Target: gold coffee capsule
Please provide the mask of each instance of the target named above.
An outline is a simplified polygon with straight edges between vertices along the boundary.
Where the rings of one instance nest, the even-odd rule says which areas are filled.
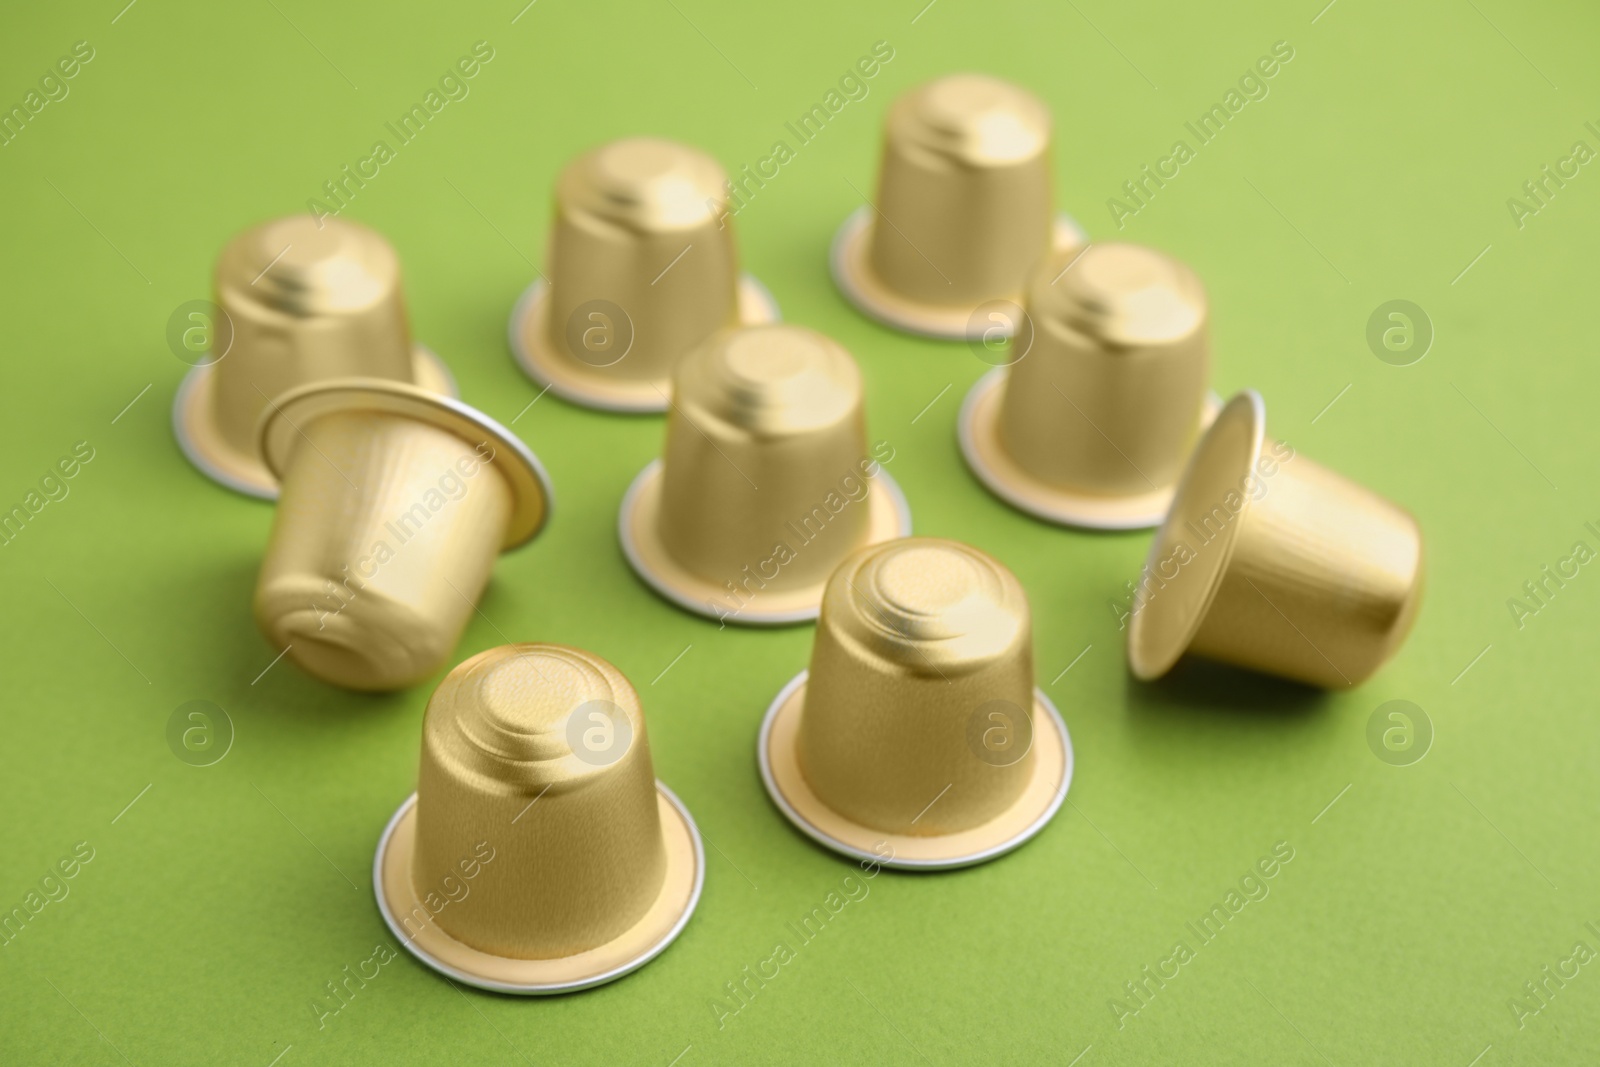
[[[261,428],[261,448],[266,466],[283,488],[255,594],[255,617],[266,638],[306,672],[329,683],[357,690],[393,690],[421,681],[446,663],[475,607],[498,552],[529,541],[544,525],[552,502],[549,481],[537,459],[511,431],[466,405],[410,385],[373,379],[342,379],[300,387],[272,401]]]
[[[958,420],[961,446],[970,469],[994,494],[1021,510],[1054,523],[1100,529],[1137,529],[1160,524],[1196,439],[1222,405],[1207,390],[1209,359],[1207,298],[1199,281],[1185,265],[1150,248],[1112,241],[1054,253],[1033,272],[1025,298],[1025,322],[1005,353],[1012,362],[988,373],[970,390]]]
[[[403,803],[381,835],[374,864],[375,895],[384,920],[405,948],[430,968],[458,981],[502,993],[543,994],[588,988],[628,974],[661,953],[686,925],[699,899],[705,868],[701,837],[690,814],[669,788],[655,780],[639,696],[617,668],[590,653],[554,644],[519,644],[490,649],[460,664],[440,683],[426,710],[417,791]]]
[[[256,430],[269,400],[295,387],[334,378],[361,376],[416,384],[434,392],[455,396],[457,387],[439,357],[410,339],[398,259],[390,243],[370,228],[338,219],[296,215],[261,224],[233,238],[222,252],[215,269],[215,321],[194,327],[212,331],[209,361],[189,371],[174,400],[173,427],[183,453],[207,476],[241,493],[272,499],[278,487],[256,452]]]
[[[684,354],[723,327],[776,321],[779,313],[769,293],[749,275],[741,276],[731,222],[727,176],[716,160],[688,146],[657,138],[632,138],[607,143],[577,158],[562,171],[555,188],[555,215],[548,250],[549,281],[536,280],[513,309],[509,329],[510,348],[525,372],[544,387],[575,404],[616,412],[665,412],[671,372]]]
[[[828,582],[809,667],[781,691],[765,716],[758,744],[758,760],[767,791],[784,815],[806,835],[842,854],[907,869],[957,867],[982,862],[1018,847],[1047,824],[1065,798],[1074,766],[1070,737],[1055,707],[1035,685],[1029,604],[1017,579],[994,559],[972,547],[948,540],[909,538],[865,548],[843,562]]]
[[[842,346],[815,331],[792,325],[765,325],[723,332],[682,360],[673,382],[663,457],[644,468],[625,495],[619,514],[619,535],[627,559],[641,578],[662,596],[689,611],[728,622],[756,625],[792,623],[817,618],[826,579],[844,557],[862,546],[909,534],[910,516],[902,493],[883,467],[895,454],[886,441],[868,448],[859,368]]]
[[[1130,668],[1139,679],[1154,679],[1168,672],[1185,652],[1327,688],[1350,687],[1367,679],[1406,638],[1420,604],[1424,581],[1423,543],[1417,522],[1406,510],[1298,454],[1288,444],[1265,437],[1265,410],[1259,394],[1245,389],[1229,402],[1195,450],[1164,524],[1156,536],[1132,602],[1128,644]]]
[[[1044,102],[1012,83],[979,74],[955,74],[927,83],[904,94],[892,104],[887,117],[875,205],[861,207],[847,219],[835,237],[831,256],[832,274],[842,293],[866,314],[894,328],[938,338],[962,339],[991,328],[987,318],[974,323],[981,306],[997,300],[1016,305],[1032,267],[1052,249],[1081,244],[1083,233],[1069,217],[1053,215],[1049,153],[1052,121]]]

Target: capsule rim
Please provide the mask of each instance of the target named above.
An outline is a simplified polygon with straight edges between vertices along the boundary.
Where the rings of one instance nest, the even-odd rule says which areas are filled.
[[[1182,477],[1152,492],[1115,496],[1072,492],[1035,479],[1008,456],[999,440],[999,409],[1009,367],[997,367],[982,376],[967,393],[957,418],[957,434],[961,452],[970,472],[992,494],[1010,506],[1030,516],[1059,526],[1104,531],[1129,531],[1155,528],[1164,521]],[[1210,390],[1202,402],[1200,430],[1203,437],[1223,408],[1222,399]]]
[[[278,482],[255,456],[233,449],[217,430],[213,417],[213,364],[201,364],[190,369],[180,383],[172,403],[171,422],[175,439],[186,459],[208,478],[238,493],[264,500],[275,500],[278,495]],[[460,397],[458,385],[444,361],[423,343],[413,344],[413,365],[416,382],[424,389],[454,398]]]
[[[898,294],[879,279],[871,270],[868,256],[875,206],[863,205],[850,214],[837,229],[829,253],[830,272],[836,286],[848,302],[867,317],[894,330],[940,340],[971,340],[976,336],[970,324],[970,318],[983,301],[967,305],[939,305],[923,303]],[[1052,238],[1052,251],[1062,251],[1087,243],[1089,239],[1082,227],[1066,212],[1056,214]],[[1020,305],[1023,296],[1020,291],[1008,297]],[[987,327],[991,334],[999,328]]]
[[[671,559],[648,517],[655,513],[652,505],[659,497],[663,467],[660,457],[648,464],[632,481],[619,506],[617,531],[620,545],[632,570],[650,589],[673,605],[703,617],[755,627],[794,625],[818,619],[827,577],[806,590],[785,598],[792,602],[803,602],[801,607],[718,612],[707,603],[711,599],[725,595],[724,589],[678,568],[660,566],[656,561]],[[886,469],[881,469],[867,483],[873,524],[860,548],[912,535],[911,509],[902,490]]]
[[[419,962],[445,977],[486,991],[523,995],[545,995],[574,992],[608,983],[635,971],[659,956],[681,933],[695,912],[703,890],[706,864],[703,843],[696,822],[680,798],[660,780],[656,780],[659,813],[676,817],[690,845],[692,877],[684,904],[666,933],[623,963],[577,979],[506,982],[469,969],[460,962],[474,959],[510,960],[461,944],[433,925],[429,942],[447,949],[459,962],[449,962],[418,944],[416,938],[406,932],[391,910],[385,875],[390,846],[398,832],[415,833],[415,820],[406,818],[414,813],[418,794],[411,793],[388,821],[379,839],[372,867],[374,896],[383,921],[402,946]],[[541,964],[554,965],[574,957],[564,957],[553,961],[516,960],[526,971],[537,974]],[[639,923],[592,953],[632,938],[649,917],[649,912]],[[669,878],[665,880],[656,900],[683,889]],[[670,847],[672,835],[664,825]]]
[[[1128,628],[1128,663],[1134,676],[1146,682],[1167,674],[1189,648],[1207,616],[1231,564],[1241,529],[1250,518],[1251,500],[1245,496],[1237,522],[1229,523],[1221,534],[1220,556],[1207,577],[1208,586],[1201,597],[1187,601],[1176,597],[1160,598],[1133,615]],[[1241,476],[1255,467],[1265,439],[1265,410],[1263,398],[1254,389],[1243,389],[1231,398],[1196,447],[1180,479],[1171,509],[1153,539],[1140,576],[1162,559],[1168,546],[1167,533],[1174,522],[1187,518],[1184,495],[1187,486],[1195,483],[1195,475],[1204,457],[1205,438],[1242,419],[1249,442],[1241,455],[1219,457],[1215,463],[1236,463]],[[1159,617],[1170,611],[1188,611],[1176,631],[1181,636],[1161,646],[1149,634],[1148,612],[1155,611]],[[1194,603],[1193,608],[1185,608],[1185,603]]]
[[[987,842],[978,849],[951,849],[947,854],[913,858],[892,855],[887,857],[829,834],[807,818],[801,807],[824,806],[815,796],[797,800],[783,793],[773,766],[772,742],[780,719],[803,713],[803,691],[810,672],[803,669],[779,691],[764,715],[757,743],[757,760],[763,784],[771,802],[796,829],[820,845],[838,854],[894,869],[912,871],[948,870],[975,865],[1000,857],[1022,846],[1043,830],[1064,804],[1075,770],[1074,750],[1067,726],[1056,707],[1041,688],[1034,687],[1034,750],[1043,753],[1042,744],[1054,739],[1060,744],[1062,780],[1053,789],[1046,805],[1021,831]],[[832,818],[860,831],[861,839],[901,837],[847,821],[834,812]],[[941,836],[966,838],[975,831],[967,830],[958,835],[941,835],[915,839],[920,843],[937,843]],[[1010,809],[983,825],[995,827],[1009,816]],[[1035,763],[1035,776],[1049,772],[1045,759]],[[1046,723],[1054,729],[1041,729]]]
[[[624,384],[574,372],[571,362],[552,352],[545,340],[549,284],[543,277],[535,279],[520,295],[511,312],[507,330],[507,342],[517,367],[537,385],[574,405],[617,414],[660,414],[670,407],[671,377],[637,384]],[[740,327],[782,322],[780,309],[770,290],[751,274],[740,275],[737,298]]]

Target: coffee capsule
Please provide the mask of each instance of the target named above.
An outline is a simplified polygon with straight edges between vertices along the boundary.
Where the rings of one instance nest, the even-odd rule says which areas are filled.
[[[255,594],[255,618],[268,640],[310,675],[349,689],[385,691],[415,684],[446,664],[487,582],[497,552],[526,543],[544,526],[551,506],[550,483],[538,460],[511,431],[463,403],[402,383],[370,379],[339,379],[300,387],[272,401],[262,423],[260,440],[265,466],[283,487]]]
[[[1405,640],[1419,607],[1425,580],[1421,531],[1410,513],[1367,489],[1303,457],[1288,444],[1265,436],[1265,409],[1259,394],[1245,389],[1228,403],[1194,452],[1167,517],[1154,540],[1130,608],[1128,655],[1133,675],[1145,681],[1165,675],[1185,652],[1326,688],[1349,688],[1367,679]]]
[[[831,255],[832,276],[843,294],[865,314],[897,329],[938,338],[961,339],[1012,326],[1003,314],[997,327],[986,311],[1015,309],[1032,267],[1052,249],[1076,246],[1084,240],[1082,230],[1067,216],[1053,214],[1049,155],[1052,118],[1043,102],[1014,84],[979,74],[956,74],[925,83],[894,101],[887,116],[875,204],[861,206],[836,233]]]
[[[225,247],[215,268],[215,307],[191,313],[185,334],[210,341],[198,354],[205,360],[187,374],[174,400],[173,429],[183,453],[207,476],[239,492],[267,499],[277,496],[277,485],[256,451],[256,430],[268,401],[296,387],[333,378],[359,376],[411,383],[440,394],[456,396],[456,384],[439,358],[410,338],[398,259],[392,246],[374,230],[341,219],[295,215],[265,223],[236,236]]]
[[[1073,751],[1065,724],[1045,694],[1034,686],[1030,611],[1022,586],[1005,567],[976,548],[944,539],[908,538],[862,549],[845,560],[829,580],[808,669],[784,687],[766,713],[758,743],[758,762],[767,791],[779,810],[803,833],[839,853],[905,870],[975,865],[1016,848],[1042,829],[1064,801],[1073,771]]]
[[[510,348],[524,371],[546,389],[578,405],[616,412],[665,412],[671,374],[683,355],[722,327],[776,321],[779,312],[770,294],[750,276],[740,274],[731,221],[728,177],[718,162],[692,147],[656,138],[632,138],[606,143],[571,162],[556,180],[554,220],[548,248],[548,272],[530,286],[512,312],[508,333]]]
[[[681,801],[654,776],[641,704],[635,689],[615,667],[593,654],[560,645],[529,643],[491,648],[454,668],[435,691],[426,710],[417,788],[382,831],[373,867],[375,895],[384,920],[403,946],[428,967],[459,982],[504,993],[549,994],[588,988],[624,976],[659,955],[687,924],[701,893],[705,863],[699,830]]]
[[[1185,265],[1150,248],[1112,241],[1056,252],[1033,272],[1025,298],[1025,321],[1002,354],[1007,362],[986,374],[969,392],[959,418],[959,438],[968,466],[990,491],[1016,508],[1053,523],[1099,529],[1143,529],[1161,523],[1194,443],[1222,405],[1208,390],[1207,298],[1199,281]]]
[[[662,458],[645,467],[625,495],[619,514],[619,534],[624,553],[637,574],[659,594],[684,609],[726,622],[763,626],[816,619],[827,579],[841,559],[860,547],[910,533],[910,515],[902,493],[883,466],[895,453],[886,441],[867,447],[860,371],[851,356],[832,339],[797,325],[766,325],[723,332],[684,358],[675,375]]]

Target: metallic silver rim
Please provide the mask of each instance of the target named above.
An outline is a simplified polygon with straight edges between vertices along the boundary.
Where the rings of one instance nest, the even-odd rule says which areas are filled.
[[[408,952],[427,967],[458,982],[489,991],[525,995],[544,995],[576,991],[601,985],[633,972],[658,956],[677,938],[696,910],[703,888],[705,861],[702,840],[696,823],[680,799],[663,783],[657,780],[656,788],[676,809],[685,821],[693,844],[695,868],[694,884],[687,905],[670,930],[654,945],[639,957],[602,974],[565,983],[531,984],[506,983],[476,976],[444,963],[419,947],[404,931],[391,912],[383,890],[383,867],[388,845],[400,821],[416,802],[416,793],[411,794],[390,819],[380,838],[373,863],[373,879],[376,902],[386,925]]]

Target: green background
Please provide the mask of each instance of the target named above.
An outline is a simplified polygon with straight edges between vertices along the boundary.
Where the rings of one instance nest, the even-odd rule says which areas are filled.
[[[1593,267],[1600,179],[1587,165],[1519,230],[1505,202],[1599,121],[1592,8],[1500,0],[1199,5],[900,3],[575,2],[327,5],[294,0],[224,5],[13,5],[0,20],[0,102],[9,108],[79,39],[97,54],[0,156],[6,227],[0,299],[7,345],[0,423],[0,505],[9,509],[80,439],[96,457],[0,556],[6,694],[0,749],[0,910],[10,910],[81,840],[96,856],[0,955],[0,1062],[89,1064],[708,1063],[1592,1063],[1600,1058],[1600,962],[1589,964],[1521,1027],[1508,1002],[1600,925],[1594,670],[1600,568],[1590,564],[1519,630],[1505,603],[1597,521]],[[702,145],[732,169],[755,160],[878,39],[896,58],[737,218],[743,258],[793,320],[838,337],[864,367],[871,436],[891,441],[918,532],[976,543],[1015,570],[1032,596],[1039,679],[1064,713],[1079,755],[1069,803],[1038,838],[1001,862],[936,876],[886,873],[720,1030],[709,1004],[854,869],[794,833],[763,796],[753,752],[761,712],[807,658],[812,629],[726,630],[668,607],[633,578],[614,543],[615,508],[628,481],[659,449],[660,419],[601,416],[546,396],[515,423],[555,479],[558,512],[544,537],[502,560],[457,658],[512,639],[569,642],[613,660],[642,690],[657,773],[684,798],[712,844],[701,906],[679,941],[643,971],[590,993],[532,1000],[461,991],[403,956],[319,1030],[308,1002],[390,937],[373,905],[368,872],[378,832],[414,783],[420,722],[431,685],[380,698],[338,692],[273,659],[248,610],[272,509],[214,486],[187,465],[169,433],[169,404],[184,370],[163,339],[172,309],[208,294],[210,265],[230,234],[303,205],[480,39],[496,51],[470,88],[371,181],[346,214],[387,234],[402,255],[414,332],[450,361],[466,400],[509,422],[537,395],[504,348],[506,313],[542,259],[553,175],[596,141],[648,132]],[[901,337],[860,318],[834,292],[824,262],[833,230],[872,185],[883,108],[900,91],[943,72],[977,68],[1022,82],[1053,107],[1058,201],[1099,238],[1117,232],[1105,202],[1281,39],[1295,59],[1120,232],[1192,263],[1212,297],[1215,388],[1261,390],[1274,434],[1415,511],[1426,534],[1431,585],[1414,633],[1393,662],[1357,691],[1327,696],[1221,669],[1187,669],[1158,686],[1130,681],[1112,602],[1140,565],[1148,534],[1079,534],[1030,521],[981,492],[959,459],[952,422],[964,391],[987,368],[964,346]],[[1270,886],[1120,1029],[1108,1004],[1280,840],[1295,853]],[[1364,339],[1372,310],[1397,297],[1421,304],[1437,332],[1426,359],[1400,368],[1377,360]],[[214,767],[185,766],[165,744],[167,718],[192,698],[225,707],[238,736]],[[1390,767],[1368,750],[1367,719],[1391,698],[1424,708],[1437,737],[1420,763]]]

